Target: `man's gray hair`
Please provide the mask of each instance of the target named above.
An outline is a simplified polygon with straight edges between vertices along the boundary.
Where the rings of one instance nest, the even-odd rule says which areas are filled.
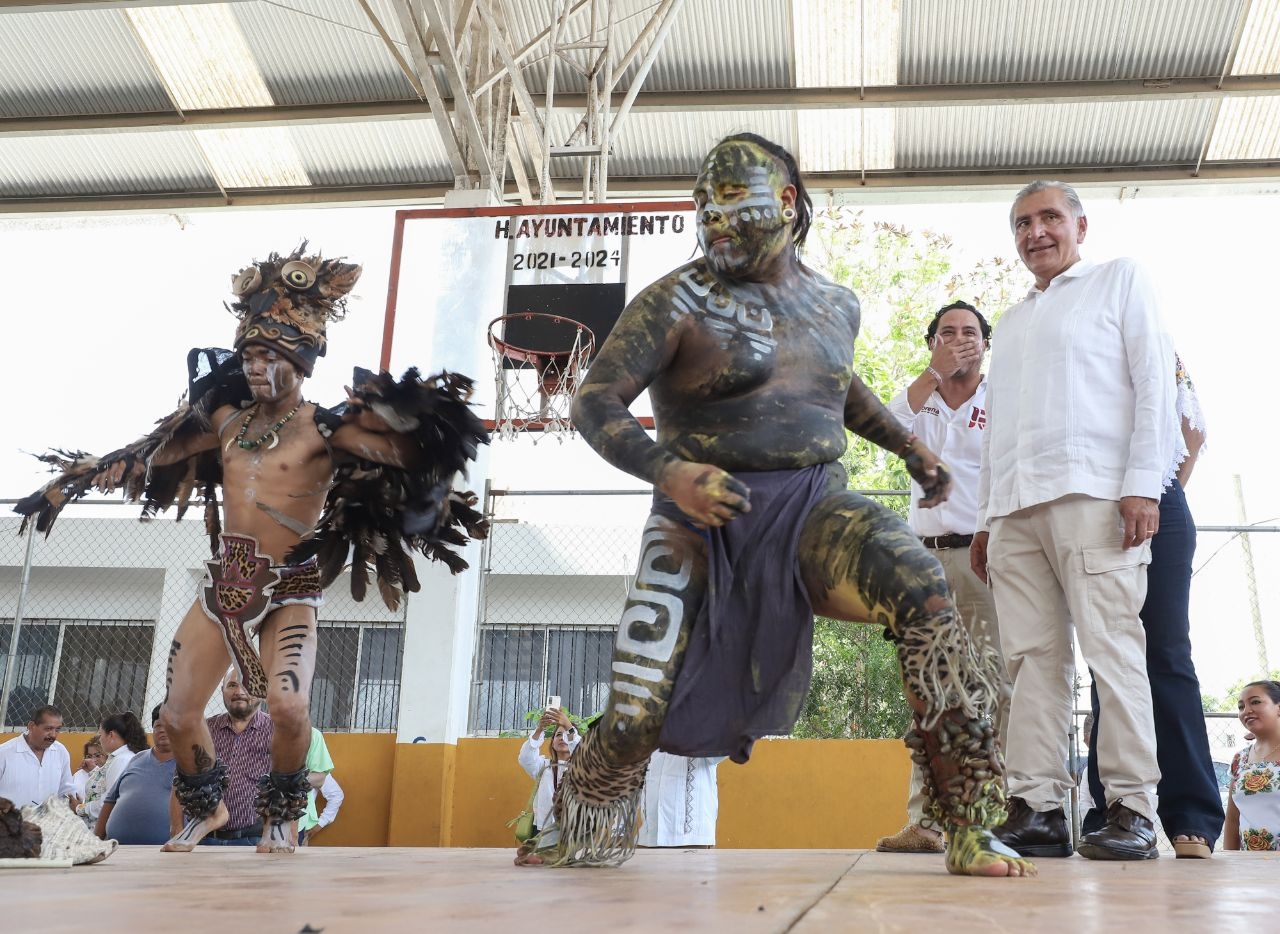
[[[1065,197],[1073,218],[1077,220],[1084,216],[1084,209],[1078,194],[1073,187],[1066,183],[1060,181],[1046,180],[1036,180],[1023,187],[1016,195],[1010,210],[1009,218],[1011,231],[1014,227],[1016,204],[1027,196],[1046,190],[1057,190],[1062,192]]]

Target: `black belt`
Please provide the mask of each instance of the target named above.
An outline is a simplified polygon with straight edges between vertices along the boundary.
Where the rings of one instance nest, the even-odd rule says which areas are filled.
[[[237,829],[230,829],[224,828],[211,832],[208,836],[215,839],[226,840],[234,840],[254,836],[261,836],[262,832],[262,823],[257,824]]]
[[[971,534],[967,535],[949,533],[941,536],[921,536],[921,540],[925,547],[931,549],[945,549],[968,548],[975,537]]]

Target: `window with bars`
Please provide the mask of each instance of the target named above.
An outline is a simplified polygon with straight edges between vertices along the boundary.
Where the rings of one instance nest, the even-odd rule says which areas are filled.
[[[611,660],[616,627],[549,627],[517,625],[481,628],[470,731],[475,735],[528,730],[527,712],[542,708],[548,695],[559,695],[567,712],[584,717],[603,710],[608,697]]]
[[[311,692],[311,716],[313,725],[322,730],[366,732],[391,731],[396,728],[404,641],[404,624],[339,623],[320,620],[318,636],[319,649]]]
[[[90,620],[28,619],[20,627],[13,665],[13,683],[3,721],[8,729],[21,729],[34,709],[50,702],[62,710],[66,729],[95,730],[104,715],[125,711],[142,714],[155,625],[152,620]],[[12,619],[0,623],[0,692],[9,671],[9,650],[13,632]]]

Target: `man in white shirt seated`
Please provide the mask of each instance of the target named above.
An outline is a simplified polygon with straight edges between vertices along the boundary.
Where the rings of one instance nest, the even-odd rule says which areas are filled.
[[[1173,457],[1176,430],[1174,356],[1150,281],[1141,268],[1128,258],[1093,264],[1079,257],[1088,224],[1077,193],[1064,183],[1040,181],[1024,187],[1015,200],[1009,217],[1016,247],[1036,286],[1003,316],[987,376],[987,427],[980,483],[979,530],[970,550],[974,571],[994,585],[1002,646],[1014,689],[1006,751],[1010,817],[995,835],[1019,852],[1033,856],[1069,856],[1073,850],[1062,803],[1072,787],[1067,744],[1073,701],[1073,630],[1098,690],[1101,716],[1106,725],[1093,751],[1106,792],[1106,827],[1083,837],[1078,852],[1091,859],[1134,860],[1158,857],[1154,825],[1158,772],[1150,685],[1146,676],[1145,635],[1139,615],[1146,594],[1150,541],[1157,531],[1164,473]]]
[[[970,567],[969,551],[977,526],[979,473],[986,423],[986,384],[981,367],[990,344],[991,328],[984,316],[971,304],[956,300],[939,310],[926,329],[926,342],[931,351],[930,364],[888,403],[888,410],[946,464],[953,478],[951,496],[944,502],[926,509],[918,505],[924,496],[921,486],[912,480],[908,524],[941,563],[961,619],[977,648],[999,659],[1000,649],[996,609],[991,591]],[[920,767],[913,765],[908,795],[907,824],[896,834],[878,839],[876,849],[881,852],[940,853],[944,850],[943,834],[925,818],[926,799]],[[1005,745],[1011,689],[1006,679],[1000,684],[994,719],[1001,746]]]
[[[46,705],[37,709],[31,715],[25,733],[0,745],[0,797],[7,798],[20,808],[29,804],[39,804],[56,794],[74,798],[75,792],[70,765],[70,752],[57,740],[63,725],[63,716],[58,708]]]

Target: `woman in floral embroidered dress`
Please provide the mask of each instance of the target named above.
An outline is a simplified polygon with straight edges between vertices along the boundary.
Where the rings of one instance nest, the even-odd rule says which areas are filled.
[[[1240,721],[1256,739],[1235,755],[1231,769],[1232,781],[1224,834],[1225,848],[1231,850],[1280,851],[1280,682],[1265,680],[1248,683],[1241,692],[1239,701]]]

